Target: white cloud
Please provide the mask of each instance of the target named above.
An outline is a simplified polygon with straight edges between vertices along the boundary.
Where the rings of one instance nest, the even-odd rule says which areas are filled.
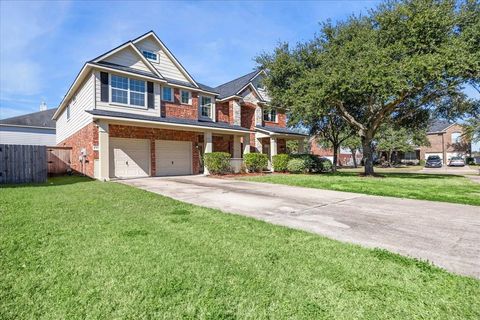
[[[39,51],[43,49],[43,42],[47,40],[53,35],[64,20],[68,7],[68,2],[10,2],[2,1],[0,4],[1,8],[0,21],[0,89],[4,92],[9,94],[32,95],[40,93],[45,80],[42,76],[46,74],[38,60]]]

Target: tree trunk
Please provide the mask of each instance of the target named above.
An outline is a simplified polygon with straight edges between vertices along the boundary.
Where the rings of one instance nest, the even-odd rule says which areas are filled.
[[[357,166],[356,153],[356,149],[351,149],[351,151],[353,162],[354,168],[357,168],[358,164]]]
[[[338,147],[337,145],[333,145],[333,155],[332,172],[336,172],[337,171],[337,167],[338,159],[337,161],[338,155]]]
[[[361,137],[363,153],[364,165],[364,172],[365,176],[370,176],[374,175],[373,158],[372,142],[372,138],[367,136],[363,136]]]

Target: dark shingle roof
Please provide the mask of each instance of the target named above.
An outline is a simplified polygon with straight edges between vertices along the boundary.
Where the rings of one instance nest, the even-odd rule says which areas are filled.
[[[53,108],[46,110],[19,116],[0,120],[0,124],[6,125],[29,126],[34,127],[55,128],[55,121],[51,119],[57,108]]]
[[[218,98],[221,99],[237,94],[237,92],[250,82],[252,79],[259,71],[258,70],[247,74],[243,76],[218,86],[213,89],[219,93],[219,94]]]
[[[250,131],[246,128],[221,122],[203,121],[199,120],[176,118],[164,118],[151,116],[147,116],[128,113],[100,110],[93,110],[85,111],[93,115],[102,116],[131,119],[151,121],[162,123],[182,124],[189,125],[193,125],[203,127],[226,129],[245,131],[247,132]]]
[[[308,135],[297,131],[286,128],[278,127],[273,127],[259,126],[255,126],[255,128],[260,130],[267,131],[273,133],[284,134],[299,135],[304,136],[308,136]]]
[[[441,132],[445,131],[448,127],[452,125],[452,124],[447,121],[443,120],[434,120],[429,126],[427,133]]]

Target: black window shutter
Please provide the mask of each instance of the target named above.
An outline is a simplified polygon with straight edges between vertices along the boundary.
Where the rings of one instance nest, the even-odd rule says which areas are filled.
[[[104,72],[100,72],[101,90],[101,101],[104,102],[109,102],[109,80],[108,73]]]
[[[147,82],[147,104],[148,108],[154,108],[154,95],[153,82]]]

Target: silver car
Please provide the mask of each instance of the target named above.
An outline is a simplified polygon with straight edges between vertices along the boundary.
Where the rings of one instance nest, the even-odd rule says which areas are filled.
[[[461,167],[465,166],[465,161],[460,157],[452,157],[450,160],[448,165],[451,166],[457,166]]]

